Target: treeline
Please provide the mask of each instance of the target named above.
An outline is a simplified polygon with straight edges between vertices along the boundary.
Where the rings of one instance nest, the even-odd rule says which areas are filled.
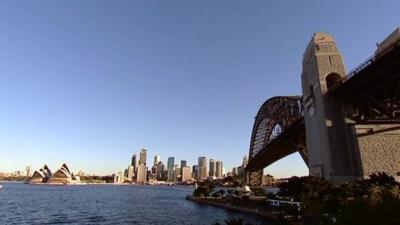
[[[358,181],[335,184],[319,178],[313,177],[291,177],[288,182],[280,185],[281,192],[278,195],[289,197],[296,201],[302,201],[305,205],[305,212],[306,224],[342,225],[400,225],[400,185],[393,177],[389,176],[386,173],[372,174],[368,179],[363,179]]]

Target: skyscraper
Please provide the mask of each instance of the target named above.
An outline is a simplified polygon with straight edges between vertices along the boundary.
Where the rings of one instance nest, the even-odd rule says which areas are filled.
[[[174,157],[170,157],[168,158],[167,169],[167,181],[172,182],[174,181]]]
[[[187,161],[185,160],[181,160],[181,166],[180,164],[181,168],[188,166],[187,165]]]
[[[214,159],[210,159],[209,162],[209,176],[211,177],[215,177],[216,175],[216,161]]]
[[[141,164],[146,165],[147,159],[147,149],[145,148],[143,148],[140,153],[139,165]]]
[[[181,169],[177,163],[174,167],[174,181],[177,181],[181,176]]]
[[[192,176],[191,175],[191,168],[189,166],[185,166],[181,168],[182,172],[181,177],[182,182],[186,182],[191,180]]]
[[[216,177],[218,178],[222,178],[223,174],[223,162],[221,161],[216,161]]]
[[[156,166],[156,170],[155,175],[157,180],[164,180],[166,179],[165,172],[165,165],[161,160]]]
[[[127,180],[130,182],[134,181],[133,180],[135,170],[133,165],[129,165],[128,169],[128,173]]]
[[[142,164],[138,165],[138,166],[136,179],[137,183],[145,183],[147,178],[147,169],[146,165]]]
[[[137,165],[137,157],[135,153],[134,153],[132,157],[131,163],[132,167],[133,165],[135,169]]]
[[[198,165],[193,165],[192,170],[192,178],[197,179],[198,179],[199,175],[198,177],[198,170],[199,172]]]
[[[198,158],[198,180],[202,180],[207,179],[208,175],[208,169],[207,158],[203,156]]]
[[[158,164],[161,160],[160,159],[160,155],[157,153],[154,158],[154,166]]]

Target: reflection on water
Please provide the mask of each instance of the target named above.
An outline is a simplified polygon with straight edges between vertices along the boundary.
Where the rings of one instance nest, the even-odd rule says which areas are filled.
[[[0,192],[0,224],[201,224],[210,225],[216,222],[223,223],[224,220],[232,217],[243,218],[248,222],[255,224],[267,224],[261,218],[229,211],[211,206],[197,204],[185,200],[185,196],[192,192],[192,188],[176,186],[171,187],[161,186],[124,186],[102,185],[78,186],[63,186],[29,185],[18,183],[3,183],[3,188]]]

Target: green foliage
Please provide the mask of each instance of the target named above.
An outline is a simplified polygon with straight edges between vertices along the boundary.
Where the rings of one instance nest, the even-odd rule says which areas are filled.
[[[296,177],[290,178],[288,183],[282,184],[280,195],[292,198],[298,201],[303,201],[306,207],[306,211],[320,218],[318,224],[339,224],[348,225],[346,224],[359,225],[400,224],[400,184],[392,177],[384,173],[372,174],[368,179],[352,182],[345,182],[338,184],[334,184],[318,178],[310,177]],[[326,216],[333,215],[333,219]]]
[[[193,192],[193,196],[196,197],[207,197],[211,195],[209,194],[213,191],[214,187],[212,184],[208,183],[200,183],[200,184]]]

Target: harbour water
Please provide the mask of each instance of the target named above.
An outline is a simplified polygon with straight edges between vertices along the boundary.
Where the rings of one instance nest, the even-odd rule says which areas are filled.
[[[204,205],[185,200],[185,196],[192,192],[192,187],[176,186],[144,186],[134,185],[124,186],[102,185],[68,186],[30,185],[19,183],[2,183],[3,188],[0,192],[0,224],[116,224],[177,224],[210,225],[218,222],[224,225],[224,220],[231,218],[243,218],[247,222],[254,224],[269,224],[258,217],[230,211],[212,206]]]

